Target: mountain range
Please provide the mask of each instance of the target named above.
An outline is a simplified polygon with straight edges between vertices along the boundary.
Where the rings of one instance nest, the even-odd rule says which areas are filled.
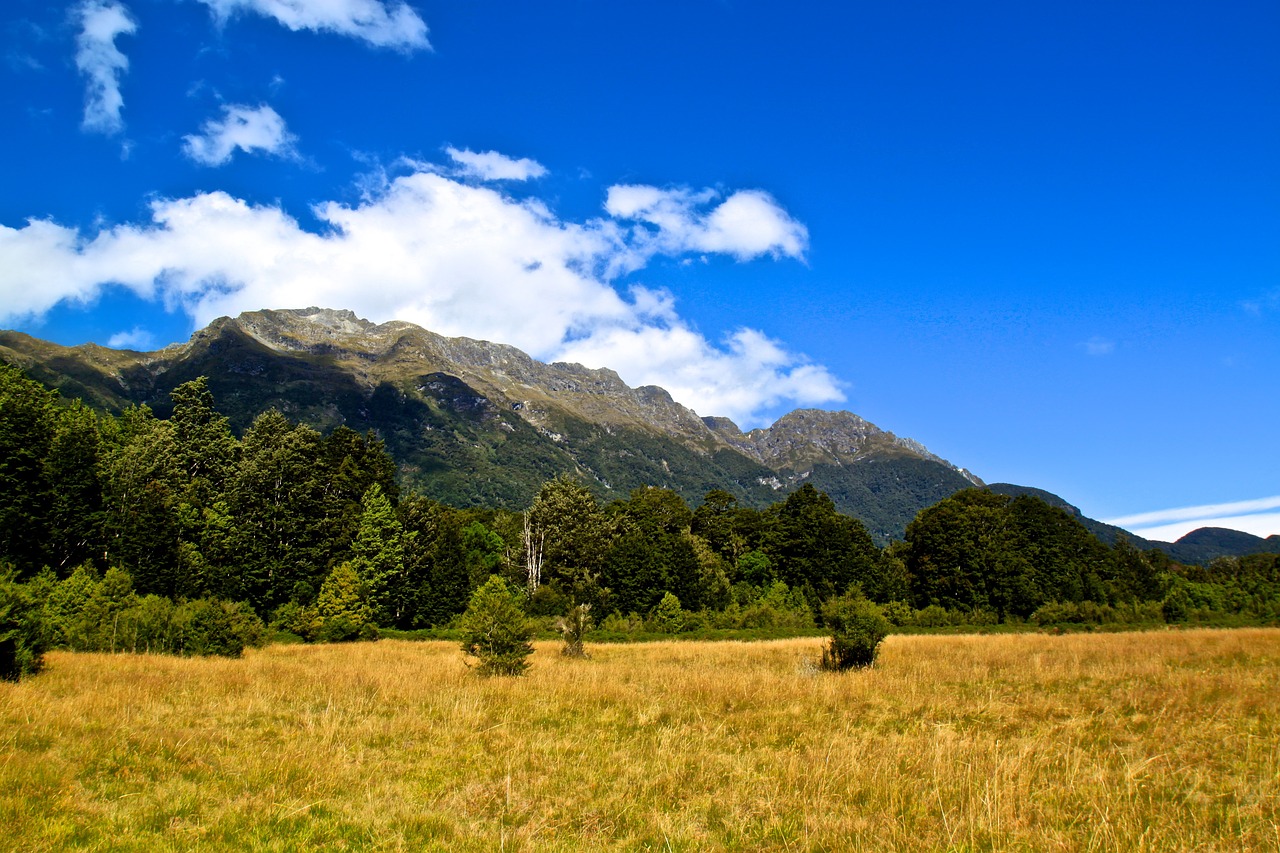
[[[700,417],[657,386],[628,387],[614,371],[564,363],[544,364],[511,346],[463,338],[448,338],[406,322],[371,323],[344,309],[261,310],[216,320],[184,342],[151,353],[111,349],[93,344],[63,347],[14,331],[0,331],[0,358],[20,366],[33,378],[101,410],[115,412],[143,403],[164,417],[170,408],[169,391],[183,382],[205,375],[219,407],[239,433],[270,407],[324,432],[341,424],[360,431],[375,430],[397,462],[404,485],[422,494],[458,506],[528,507],[542,482],[564,472],[576,474],[606,500],[647,484],[671,488],[694,506],[712,489],[725,489],[746,506],[764,507],[807,482],[830,495],[840,510],[860,518],[881,544],[899,537],[918,511],[964,488],[985,485],[977,476],[933,454],[915,440],[894,435],[850,412],[803,409],[788,413],[769,427],[745,432],[725,417]],[[1012,494],[1032,493],[1072,512],[1106,542],[1122,532],[1085,517],[1056,495],[1027,487],[1001,484],[992,489]],[[1280,543],[1223,530],[1253,540],[1217,553],[1280,550]],[[1177,560],[1176,547],[1131,538],[1138,547],[1163,547]]]

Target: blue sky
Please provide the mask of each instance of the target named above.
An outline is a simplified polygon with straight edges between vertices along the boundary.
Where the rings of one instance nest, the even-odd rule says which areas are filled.
[[[1048,488],[1093,515],[1168,538],[1214,520],[1259,534],[1280,533],[1280,36],[1280,7],[1273,2],[773,3],[730,0],[392,3],[375,0],[7,0],[0,12],[0,325],[70,345],[89,341],[146,350],[184,339],[215,316],[268,307],[343,306],[373,320],[408,319],[439,332],[514,343],[540,358],[614,367],[630,384],[661,384],[701,414],[724,414],[751,428],[801,405],[849,409],[986,478]]]

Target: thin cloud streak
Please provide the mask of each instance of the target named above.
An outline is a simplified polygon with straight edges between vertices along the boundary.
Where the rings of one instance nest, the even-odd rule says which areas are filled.
[[[1280,508],[1280,495],[1250,500],[1198,506],[1168,509],[1124,516],[1107,520],[1106,523],[1127,528],[1131,526],[1151,526],[1167,522],[1202,519],[1235,515],[1245,515]]]
[[[1149,527],[1124,528],[1137,535],[1156,542],[1174,542],[1194,530],[1209,527],[1236,530],[1264,538],[1274,535],[1280,534],[1280,513],[1260,513],[1251,515],[1210,517],[1189,521],[1184,521]]]

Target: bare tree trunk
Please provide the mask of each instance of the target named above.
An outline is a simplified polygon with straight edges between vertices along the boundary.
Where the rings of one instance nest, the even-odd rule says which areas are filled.
[[[541,574],[543,559],[543,547],[545,534],[539,530],[535,533],[529,514],[526,510],[524,514],[524,522],[523,533],[527,574],[527,592],[531,597],[541,584]]]

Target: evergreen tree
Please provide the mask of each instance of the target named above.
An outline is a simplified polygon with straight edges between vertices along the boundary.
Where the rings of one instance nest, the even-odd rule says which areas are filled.
[[[17,569],[19,577],[31,577],[46,563],[45,550],[49,537],[48,518],[53,496],[45,465],[57,424],[57,394],[26,378],[15,366],[0,362],[0,560],[9,562]]]
[[[823,600],[842,593],[854,583],[873,585],[878,568],[879,552],[862,522],[838,513],[831,498],[808,483],[766,512],[774,521],[769,542],[777,576],[791,587],[810,586]]]
[[[544,483],[530,510],[530,519],[543,549],[543,580],[557,583],[574,601],[593,603],[597,607],[604,596],[600,581],[600,572],[612,538],[609,523],[594,494],[584,486],[566,475]]]
[[[342,563],[333,569],[322,585],[316,604],[318,620],[317,639],[323,642],[337,642],[377,638],[373,611],[368,602],[364,586],[356,571],[350,563]]]
[[[479,658],[478,672],[483,675],[521,675],[528,667],[527,657],[534,651],[531,641],[533,633],[521,606],[521,591],[507,584],[501,577],[494,575],[474,593],[459,625],[462,636],[462,649],[467,656]]]
[[[357,535],[352,547],[351,564],[364,584],[375,623],[388,626],[399,624],[407,604],[397,592],[403,590],[404,562],[404,533],[393,506],[376,482],[368,489],[362,501],[363,511]]]

